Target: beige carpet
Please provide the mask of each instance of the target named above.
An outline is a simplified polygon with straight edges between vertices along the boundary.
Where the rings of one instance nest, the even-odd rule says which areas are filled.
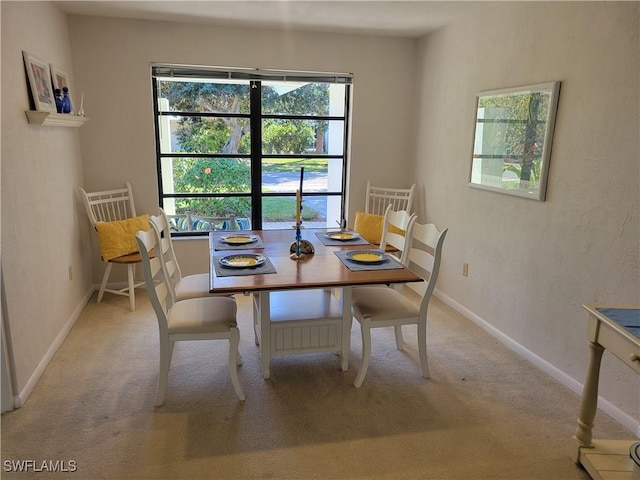
[[[158,356],[157,323],[144,292],[140,292],[137,312],[128,312],[128,299],[107,295],[102,304],[90,302],[22,408],[2,415],[2,478],[152,479],[585,479],[590,477],[573,463],[570,453],[580,398],[435,298],[430,308],[429,345],[431,380],[421,378],[414,329],[405,328],[406,351],[396,351],[392,328],[374,331],[372,361],[362,389],[352,385],[360,363],[359,325],[354,321],[349,372],[341,372],[338,357],[332,353],[280,358],[272,362],[270,381],[261,379],[258,349],[254,343],[249,298],[238,297],[243,361],[239,377],[248,400],[237,401],[227,372],[227,344],[219,341],[176,344],[164,406],[154,409]],[[5,460],[74,461],[78,469],[73,473],[6,472]],[[599,411],[595,429],[598,437],[630,438],[630,433]]]

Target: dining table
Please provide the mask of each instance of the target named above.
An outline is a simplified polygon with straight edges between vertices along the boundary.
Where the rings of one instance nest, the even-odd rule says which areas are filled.
[[[335,352],[341,356],[341,371],[348,371],[352,320],[351,305],[351,288],[364,285],[391,285],[422,281],[421,277],[355,233],[349,230],[302,228],[300,232],[303,244],[310,245],[314,253],[303,253],[300,258],[292,258],[296,236],[295,229],[241,231],[232,233],[212,230],[209,236],[210,258],[210,293],[215,294],[243,294],[252,296],[254,336],[260,350],[263,379],[269,379],[271,359],[277,356],[322,352]],[[230,269],[233,260],[246,258],[260,259],[261,265]],[[360,252],[379,254],[381,261],[368,263],[353,261]]]

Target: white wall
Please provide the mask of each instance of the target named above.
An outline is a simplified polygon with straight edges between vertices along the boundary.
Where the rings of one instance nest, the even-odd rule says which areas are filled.
[[[421,40],[419,57],[422,98],[420,102],[416,178],[425,183],[426,197],[420,204],[421,216],[449,229],[438,287],[453,305],[467,309],[537,356],[581,383],[585,379],[588,355],[585,302],[640,304],[639,251],[640,162],[639,157],[639,27],[637,2],[506,2],[498,8],[436,32]],[[467,186],[471,156],[475,92],[554,80],[562,81],[546,199],[545,203],[474,189]],[[640,414],[640,384],[636,375],[611,355],[604,355],[600,393],[637,424]],[[462,277],[462,262],[469,262],[469,277]]]
[[[413,155],[412,127],[414,115],[415,55],[417,42],[413,40],[359,36],[318,34],[270,30],[225,28],[162,22],[71,16],[69,22],[77,84],[85,94],[85,110],[91,120],[80,133],[84,161],[86,186],[91,189],[100,189],[122,184],[127,179],[132,182],[138,211],[149,211],[158,208],[150,64],[156,62],[300,70],[345,72],[354,73],[351,175],[351,223],[355,208],[364,208],[364,192],[367,179],[394,186],[403,186],[410,182],[410,173],[406,167]],[[180,244],[178,253],[186,265],[200,264],[199,271],[207,271],[208,265],[200,253],[206,251],[206,239]],[[98,280],[99,262],[93,280]],[[196,248],[200,242],[204,248]]]
[[[1,73],[2,111],[1,151],[2,159],[2,240],[2,257],[6,304],[3,319],[8,327],[8,335],[14,355],[16,394],[21,396],[15,401],[20,406],[84,305],[91,286],[90,252],[86,246],[84,224],[79,221],[84,214],[76,200],[75,189],[82,184],[82,165],[78,129],[29,125],[25,113],[29,108],[27,84],[22,55],[23,50],[54,64],[68,73],[72,89],[74,80],[66,16],[51,3],[2,1],[1,6],[2,69]],[[68,266],[73,268],[73,281],[68,280]]]

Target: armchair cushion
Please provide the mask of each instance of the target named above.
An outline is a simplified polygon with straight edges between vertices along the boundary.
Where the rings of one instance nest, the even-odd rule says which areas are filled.
[[[137,252],[139,251],[135,237],[136,233],[141,230],[146,231],[150,229],[149,222],[150,214],[143,215],[119,221],[103,222],[97,222],[95,225],[98,235],[102,258],[106,262],[112,259]]]
[[[359,211],[357,211],[354,226],[354,230],[369,242],[373,244],[379,245],[382,237],[383,221],[383,216],[381,215],[371,214]],[[390,231],[404,236],[404,231],[391,225]],[[391,251],[396,249],[390,246],[387,250]]]

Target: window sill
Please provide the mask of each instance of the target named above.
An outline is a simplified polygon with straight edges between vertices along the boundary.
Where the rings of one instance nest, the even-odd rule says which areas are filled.
[[[69,114],[61,114],[44,111],[39,111],[27,110],[25,112],[28,118],[29,124],[36,125],[56,126],[73,127],[80,127],[90,118]]]

